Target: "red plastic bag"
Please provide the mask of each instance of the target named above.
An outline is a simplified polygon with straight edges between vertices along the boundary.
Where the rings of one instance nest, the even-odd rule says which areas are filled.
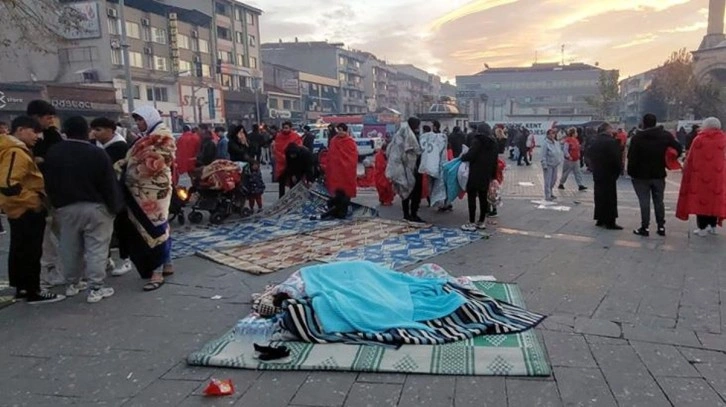
[[[234,385],[230,379],[226,380],[219,380],[213,378],[205,389],[203,393],[207,396],[226,396],[234,394]]]

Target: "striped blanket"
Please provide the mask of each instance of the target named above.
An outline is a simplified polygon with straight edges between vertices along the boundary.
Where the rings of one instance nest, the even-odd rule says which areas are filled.
[[[450,343],[469,339],[482,335],[495,335],[519,333],[535,327],[543,320],[544,316],[504,302],[497,301],[479,291],[462,287],[448,282],[444,287],[445,292],[457,292],[468,301],[452,314],[446,317],[424,322],[432,330],[428,331],[416,329],[392,329],[382,333],[342,333],[326,334],[318,323],[310,299],[292,299],[287,301],[281,323],[281,327],[303,342],[318,343],[382,344],[395,346],[404,345],[433,345]]]

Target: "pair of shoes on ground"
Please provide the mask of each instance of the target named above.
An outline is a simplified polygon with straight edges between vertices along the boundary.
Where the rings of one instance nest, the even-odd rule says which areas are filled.
[[[695,229],[693,233],[697,236],[702,237],[706,237],[710,234],[711,235],[717,235],[718,233],[716,228],[709,226],[704,229]]]
[[[638,236],[644,237],[648,237],[650,236],[650,232],[648,228],[642,227],[641,228],[634,230],[633,233]],[[665,227],[658,227],[657,232],[658,236],[664,237],[666,236],[666,232]]]
[[[580,185],[578,188],[579,191],[584,191],[588,190],[588,187],[584,186],[585,185]],[[561,183],[558,187],[559,190],[564,190],[566,189],[564,185],[562,184]]]
[[[427,223],[426,221],[422,219],[417,215],[413,215],[413,216],[404,217],[404,220],[409,222],[416,223]]]
[[[87,303],[96,303],[115,294],[115,290],[110,287],[101,287],[99,288],[91,289],[88,294],[87,299]],[[73,297],[79,294],[80,292],[85,291],[89,288],[87,282],[81,281],[75,284],[70,284],[66,289],[66,297]]]
[[[37,293],[30,294],[25,290],[17,290],[15,297],[15,300],[26,300],[27,304],[38,305],[53,303],[61,301],[65,299],[66,297],[62,295],[58,295],[50,292],[46,290],[43,290]]]
[[[464,231],[470,232],[474,232],[478,230],[486,230],[486,223],[484,222],[479,222],[475,223],[469,223],[464,225],[460,228]]]

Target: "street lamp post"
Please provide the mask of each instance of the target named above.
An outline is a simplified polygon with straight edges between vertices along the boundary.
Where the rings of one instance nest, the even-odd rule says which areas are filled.
[[[121,24],[121,44],[124,62],[124,72],[126,79],[126,86],[128,109],[128,113],[131,114],[134,109],[134,96],[132,79],[130,65],[129,45],[128,43],[125,16],[125,0],[119,0],[119,13]]]
[[[260,87],[261,89],[260,83],[260,79],[256,77],[254,81],[255,85],[255,97],[256,119],[256,123],[258,126],[261,122],[260,113],[259,99]]]

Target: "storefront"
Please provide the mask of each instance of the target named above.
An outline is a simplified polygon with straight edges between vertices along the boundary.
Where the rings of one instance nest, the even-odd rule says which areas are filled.
[[[115,90],[112,86],[107,87],[72,85],[47,85],[47,96],[51,103],[56,109],[59,117],[61,121],[73,116],[80,116],[85,117],[88,121],[100,117],[106,117],[113,120],[118,120],[123,114],[122,106],[117,103]]]
[[[16,117],[25,114],[28,103],[33,100],[40,99],[46,99],[45,89],[44,86],[12,84],[0,84],[0,121],[9,122]]]
[[[254,92],[246,89],[239,91],[228,91],[224,93],[224,100],[227,123],[234,124],[240,124],[244,126],[249,130],[256,121],[256,117],[258,109],[256,102],[259,102],[259,112],[262,118],[267,115],[267,97],[263,94],[259,94],[256,101]]]

